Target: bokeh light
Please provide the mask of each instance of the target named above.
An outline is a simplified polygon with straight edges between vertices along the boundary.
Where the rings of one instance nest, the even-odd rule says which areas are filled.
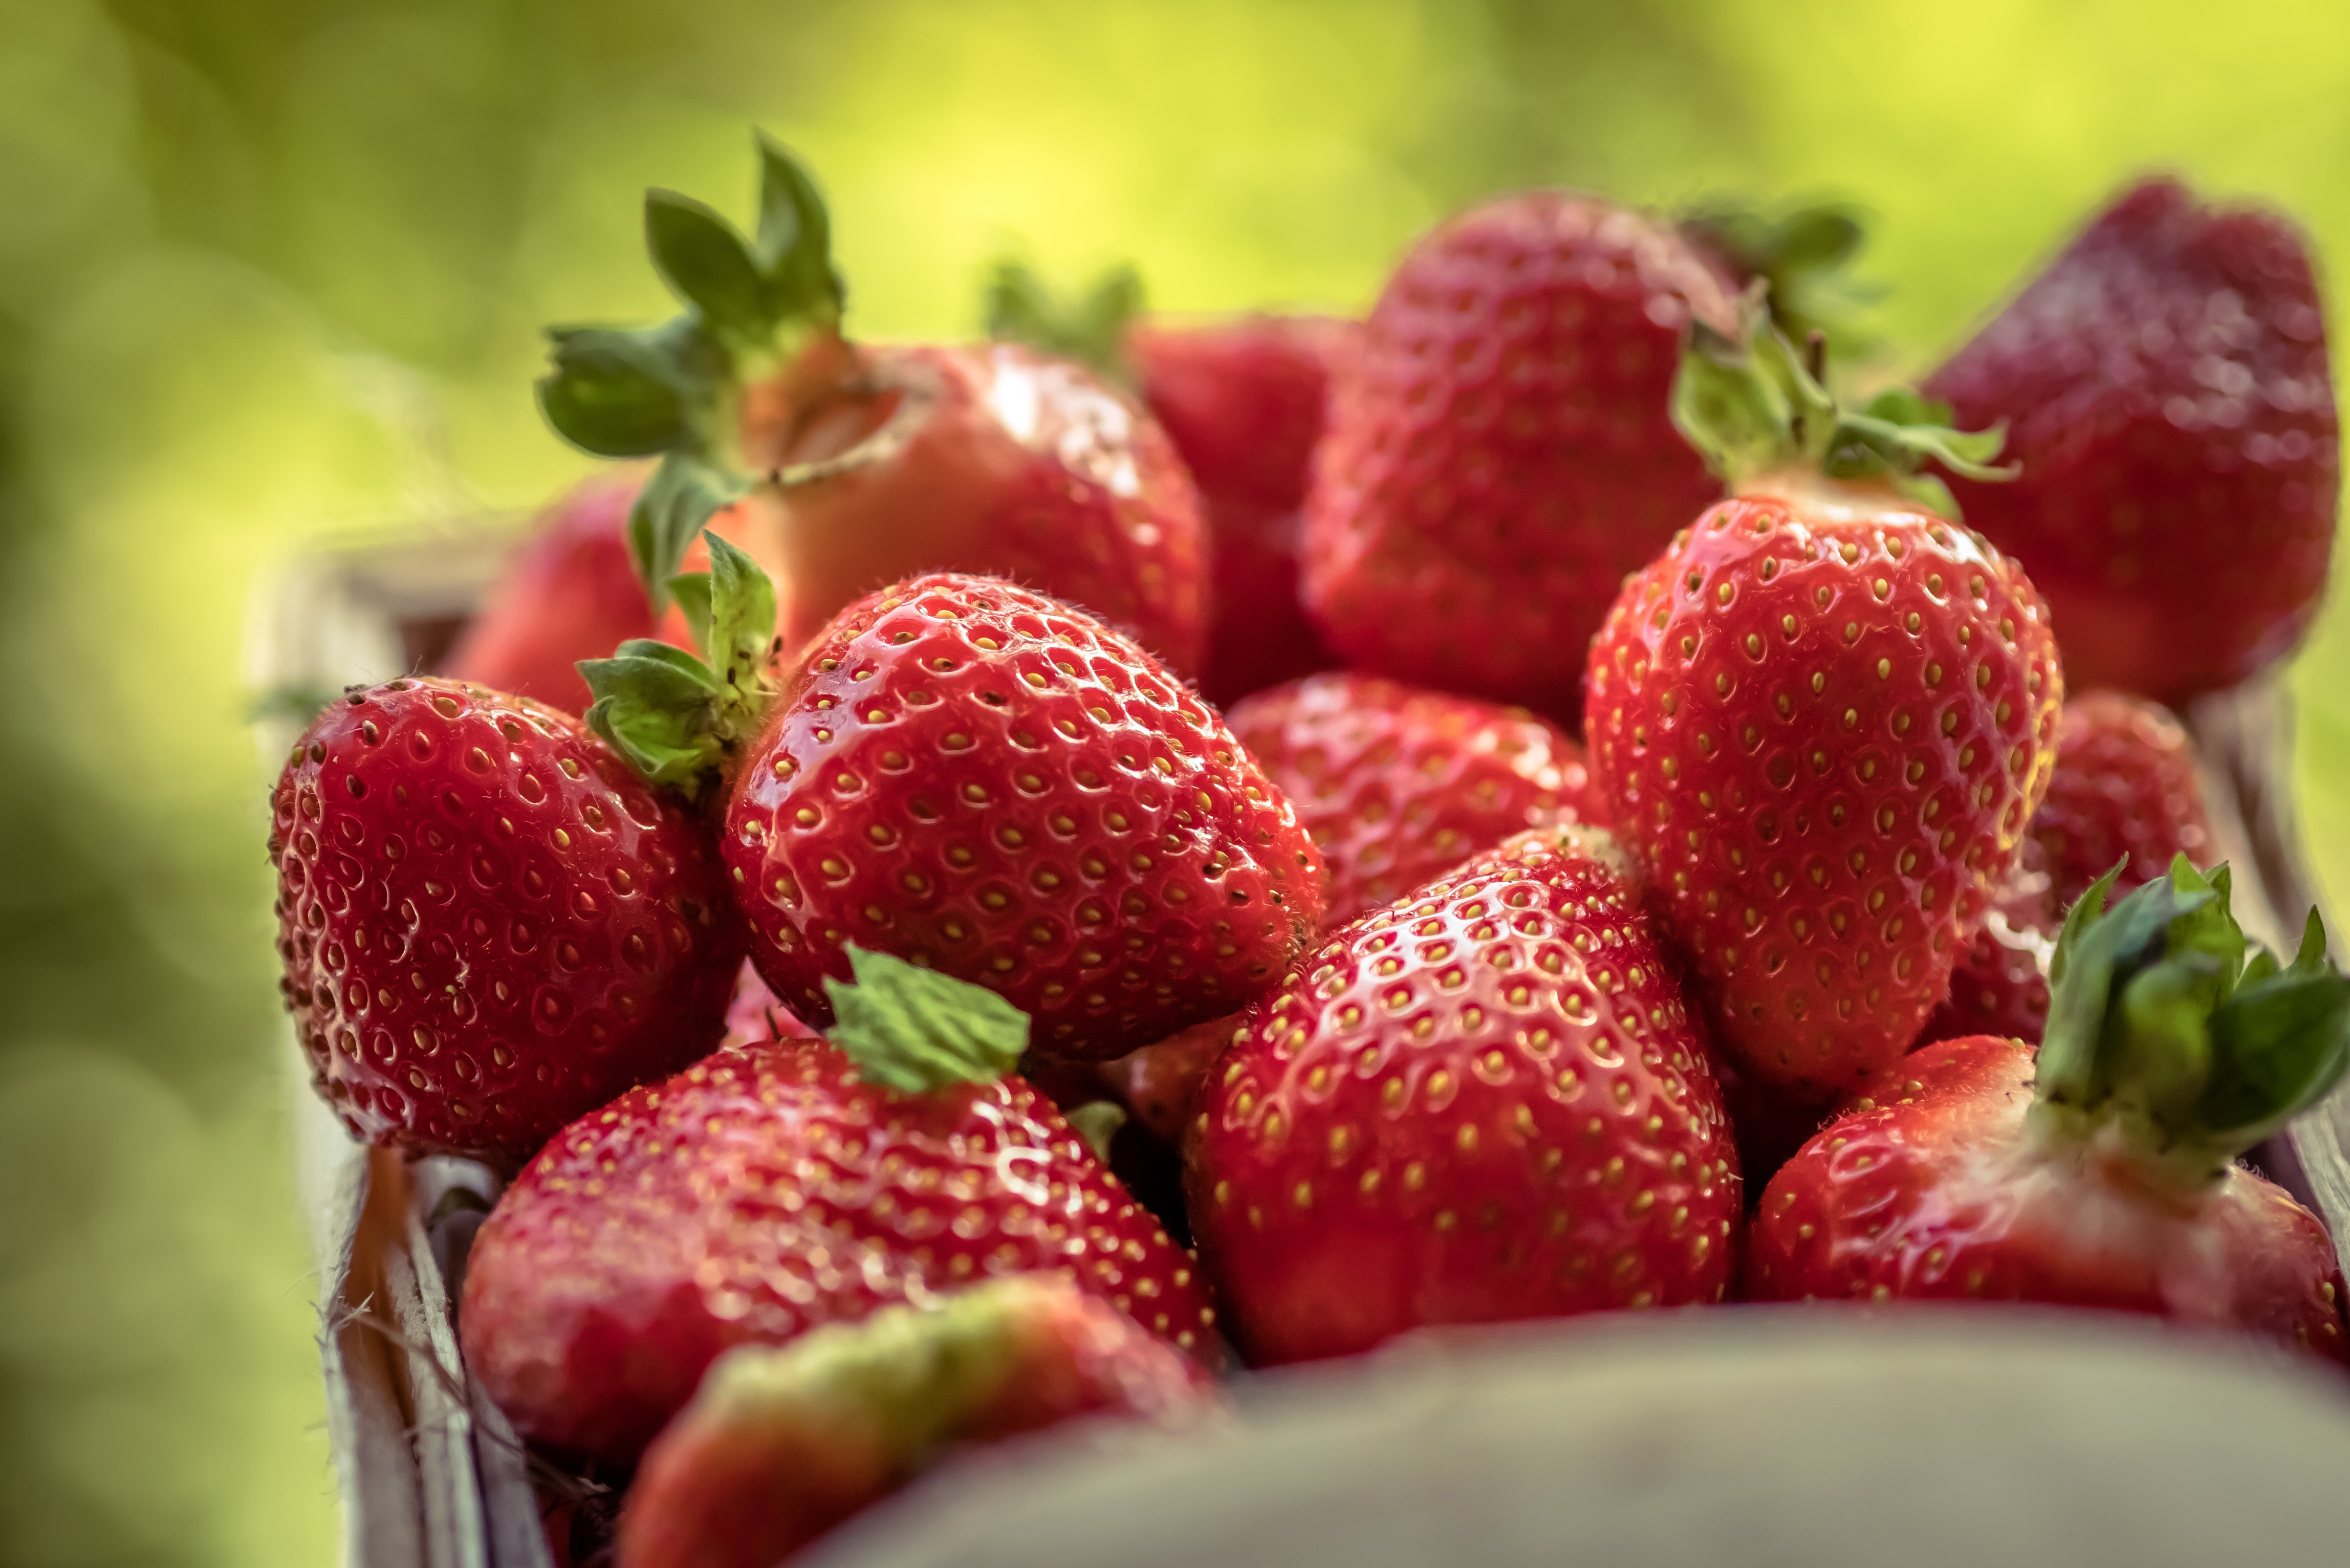
[[[546,319],[649,316],[665,308],[637,244],[638,192],[657,182],[746,210],[754,122],[797,144],[828,185],[858,330],[876,336],[969,332],[984,263],[1008,249],[1066,281],[1131,258],[1163,309],[1210,312],[1270,302],[1359,309],[1415,231],[1482,192],[1558,182],[1656,204],[1724,192],[1847,196],[1877,214],[1866,271],[1890,286],[1881,319],[1906,364],[1924,366],[2120,181],[2149,166],[2286,206],[2315,234],[2336,297],[2350,266],[2350,14],[2325,3],[1984,0],[1956,9],[1793,0],[1628,4],[1280,0],[631,4],[610,0],[34,0],[0,32],[0,1545],[13,1563],[320,1563],[335,1549],[306,1233],[292,1194],[284,1027],[272,984],[262,782],[240,649],[255,582],[307,535],[361,521],[421,527],[536,503],[586,468],[540,427],[529,395]],[[2335,608],[2295,666],[2304,731],[2298,781],[2314,857],[2337,896],[2350,889],[2350,618]]]

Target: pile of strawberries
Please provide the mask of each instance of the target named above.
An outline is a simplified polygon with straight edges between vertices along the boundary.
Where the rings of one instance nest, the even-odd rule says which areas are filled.
[[[2295,954],[2272,955],[2238,929],[2175,703],[2248,680],[2292,649],[2314,614],[2334,532],[2337,431],[2310,262],[2287,223],[2152,181],[2122,196],[1923,385],[1838,402],[1867,376],[1812,318],[1854,236],[1834,213],[1676,223],[1580,194],[1509,194],[1440,225],[1407,254],[1365,321],[1133,322],[1130,278],[1063,307],[1007,270],[992,314],[1036,342],[870,346],[847,337],[825,211],[805,170],[768,143],[756,234],[668,192],[648,200],[648,242],[681,314],[652,328],[558,328],[542,403],[562,435],[619,465],[553,510],[444,670],[350,690],[310,725],[276,785],[273,835],[286,995],[319,1090],[357,1138],[493,1162],[512,1178],[471,1251],[459,1326],[470,1372],[534,1446],[618,1485],[617,1562],[767,1568],[951,1450],[1090,1412],[1171,1423],[1211,1417],[1227,1371],[1363,1351],[1414,1328],[1722,1302],[1952,1298],[2118,1309],[2263,1334],[2348,1366],[2341,1267],[2320,1222],[2240,1159],[2332,1087],[2350,1060],[2350,992],[2314,919]],[[603,1546],[563,1514],[557,1560]]]

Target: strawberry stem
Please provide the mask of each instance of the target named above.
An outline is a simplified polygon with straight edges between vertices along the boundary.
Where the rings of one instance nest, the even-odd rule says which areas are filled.
[[[837,1016],[826,1037],[848,1055],[865,1080],[905,1094],[927,1094],[962,1083],[993,1083],[1011,1072],[1028,1044],[1029,1017],[995,993],[889,955],[849,944],[847,949],[855,981],[847,983],[827,977],[824,982]]]
[[[2328,1093],[2350,1067],[2350,981],[2327,958],[2322,924],[2313,909],[2298,951],[2289,966],[2243,934],[2230,910],[2230,876],[2226,866],[2203,874],[2180,855],[2168,875],[2105,907],[2119,865],[2089,888],[2068,913],[2052,967],[2052,1003],[2039,1058],[2033,1125],[2043,1147],[2071,1150],[2110,1139],[2158,1176],[2185,1188],[2217,1180],[2232,1160]]]
[[[537,383],[543,413],[558,434],[583,450],[604,457],[661,457],[660,465],[638,499],[628,524],[631,553],[656,611],[665,607],[667,587],[691,541],[717,511],[751,493],[755,484],[741,472],[738,453],[742,388],[751,370],[786,356],[811,337],[837,331],[846,296],[830,257],[828,217],[810,175],[787,150],[763,134],[758,139],[763,177],[757,234],[747,241],[712,208],[676,192],[650,190],[645,202],[646,244],[658,274],[686,309],[670,321],[639,328],[562,326],[549,328],[551,371]]]
[[[1929,461],[1966,477],[1982,480],[2012,479],[2018,470],[1991,466],[2005,439],[2003,428],[1967,433],[1950,427],[1950,409],[1906,388],[1882,391],[1857,412],[1842,410],[1822,382],[1822,348],[1799,355],[1762,307],[1759,283],[1750,292],[1742,307],[1747,324],[1742,340],[1726,337],[1702,322],[1692,322],[1690,339],[1671,391],[1670,413],[1676,426],[1716,472],[1733,486],[1765,472],[1808,467],[1835,480],[1886,482],[1908,498],[1955,519],[1959,510],[1941,480],[1920,471]]]
[[[1850,267],[1867,240],[1861,212],[1846,204],[1824,203],[1789,207],[1774,216],[1737,202],[1716,202],[1687,211],[1678,224],[1683,235],[1719,260],[1742,284],[1761,279],[1772,319],[1795,341],[1817,331],[1836,360],[1848,362],[1874,358],[1885,348],[1882,337],[1864,326],[1864,317],[1884,292],[1880,286],[1855,280]]]

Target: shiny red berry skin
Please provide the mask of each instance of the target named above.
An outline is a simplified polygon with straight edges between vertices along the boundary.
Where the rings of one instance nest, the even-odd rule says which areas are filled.
[[[1501,198],[1441,223],[1404,258],[1367,318],[1360,348],[1336,375],[1307,519],[1305,599],[1330,644],[1354,668],[1530,708],[1571,723],[1579,710],[1581,657],[1624,576],[1649,560],[1721,488],[1669,421],[1667,403],[1690,317],[1731,331],[1733,303],[1722,275],[1671,228],[1590,196],[1535,191]]]
[[[2164,874],[2176,855],[2183,853],[2198,867],[2209,867],[2215,858],[2215,843],[2197,773],[2194,747],[2174,714],[2156,704],[2109,691],[2093,691],[2068,700],[2060,721],[2055,763],[2046,796],[2032,819],[2032,832],[2046,857],[2054,909],[2061,914],[2095,879],[2128,857],[2109,897],[2114,898]]]
[[[2064,685],[2045,611],[2023,575],[1967,530],[1884,494],[1807,487],[1792,476],[1710,509],[1658,559],[1626,583],[1591,650],[1587,692],[1590,759],[1623,841],[1643,865],[1664,926],[1690,960],[1720,1044],[1758,1077],[1822,1099],[1846,1093],[1907,1050],[1946,992],[1954,962],[1976,932],[2047,784]]]
[[[2210,1188],[2185,1193],[2155,1189],[2102,1150],[2043,1151],[2025,1121],[2033,1098],[2033,1049],[2014,1040],[1978,1036],[1922,1047],[1872,1082],[1846,1113],[1818,1132],[1768,1185],[1755,1215],[1745,1278],[1751,1299],[2017,1301],[2145,1313],[2195,1324],[2241,1327],[2350,1366],[2342,1270],[2323,1225],[2274,1184],[2238,1166]]]
[[[1954,966],[1949,996],[1934,1012],[1919,1036],[1922,1041],[1945,1041],[1980,1034],[2011,1037],[2036,1045],[2043,1036],[2051,1002],[2049,971],[2062,924],[2038,839],[2027,837],[1975,936]]]
[[[1580,745],[1556,726],[1527,711],[1349,672],[1333,672],[1276,687],[1244,701],[1227,714],[1232,732],[1288,797],[1322,855],[1330,879],[1324,923],[1334,925],[1397,898],[1517,832],[1564,821],[1602,826],[1606,815]]]
[[[2326,579],[2340,484],[2337,422],[2320,298],[2305,238],[2282,216],[2256,208],[2206,208],[2178,182],[2158,178],[2125,192],[1927,382],[1928,391],[1952,403],[1961,428],[2007,424],[2006,458],[2022,463],[2012,483],[1952,483],[1969,522],[2022,561],[2053,608],[2070,681],[2078,689],[2114,687],[2171,701],[2239,682],[2280,659],[2299,641],[2316,614]]]
[[[1326,317],[1261,316],[1202,324],[1144,323],[1128,331],[1125,348],[1145,400],[1184,460],[1200,491],[1210,537],[1209,647],[1200,685],[1210,701],[1224,707],[1249,693],[1335,663],[1298,602],[1303,508],[1321,434],[1331,367],[1355,344],[1359,325]]]
[[[1187,1196],[1195,1234],[1246,1355],[1262,1364],[1356,1353],[1411,1328],[1719,1300],[1731,1274],[1743,1200],[1733,1146],[1703,1042],[1615,850],[1597,831],[1567,826],[1526,834],[1396,904],[1333,931],[1278,991],[1254,1006],[1209,1076],[1187,1151]]]
[[[302,736],[274,792],[272,840],[284,991],[317,1089],[356,1137],[410,1149],[520,1159],[571,1118],[714,1048],[743,949],[708,829],[673,801],[651,790],[577,719],[539,704],[442,679],[415,678],[353,691],[329,705]]]
[[[976,346],[833,346],[833,354],[810,353],[783,379],[754,388],[746,400],[745,445],[754,461],[782,470],[784,500],[778,541],[784,648],[795,649],[864,594],[919,573],[941,569],[1002,576],[1051,594],[1119,628],[1186,677],[1199,669],[1206,637],[1207,541],[1196,489],[1170,441],[1146,411],[1086,368],[1007,342]]]
[[[467,1366],[523,1435],[568,1451],[629,1461],[691,1395],[711,1360],[733,1344],[781,1344],[820,1324],[859,1319],[878,1306],[1001,1273],[1060,1270],[1178,1346],[1212,1355],[1214,1314],[1191,1264],[1039,1094],[1016,1076],[911,1096],[867,1085],[832,1045],[783,1040],[727,1047],[667,1081],[636,1090],[562,1131],[504,1193],[474,1242],[460,1321]]]
[[[1320,861],[1286,802],[1201,699],[1132,642],[1080,611],[997,580],[941,574],[903,583],[853,604],[809,646],[743,763],[725,816],[725,851],[737,904],[754,930],[754,961],[784,1002],[819,1028],[832,1016],[822,977],[848,978],[847,944],[885,951],[997,992],[1032,1016],[1034,1045],[1050,1054],[1098,1060],[1122,1054],[1191,1023],[1230,1012],[1275,982],[1320,920]]]

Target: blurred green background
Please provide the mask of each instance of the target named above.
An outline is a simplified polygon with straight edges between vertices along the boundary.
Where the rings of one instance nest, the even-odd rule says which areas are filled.
[[[240,649],[255,572],[323,525],[537,502],[584,466],[540,428],[530,396],[542,320],[666,312],[638,245],[639,189],[669,183],[748,211],[751,121],[801,147],[828,184],[857,328],[872,335],[968,332],[983,262],[1017,246],[1066,279],[1131,256],[1163,308],[1366,305],[1401,244],[1441,213],[1499,186],[1559,181],[1649,203],[1729,191],[1856,197],[1879,215],[1866,270],[1893,286],[1884,323],[1912,363],[1929,359],[2121,180],[2151,164],[2285,204],[2319,238],[2336,298],[2350,280],[2350,13],[2333,4],[1978,1],[1962,8],[1687,0],[1679,5],[1186,0],[1180,4],[625,4],[618,0],[17,0],[0,36],[0,1562],[320,1563],[336,1549],[313,1334],[315,1281],[293,1196],[267,911],[263,770],[247,727]],[[2300,659],[2303,800],[2314,852],[2337,897],[2350,886],[2350,620],[2334,613]]]

